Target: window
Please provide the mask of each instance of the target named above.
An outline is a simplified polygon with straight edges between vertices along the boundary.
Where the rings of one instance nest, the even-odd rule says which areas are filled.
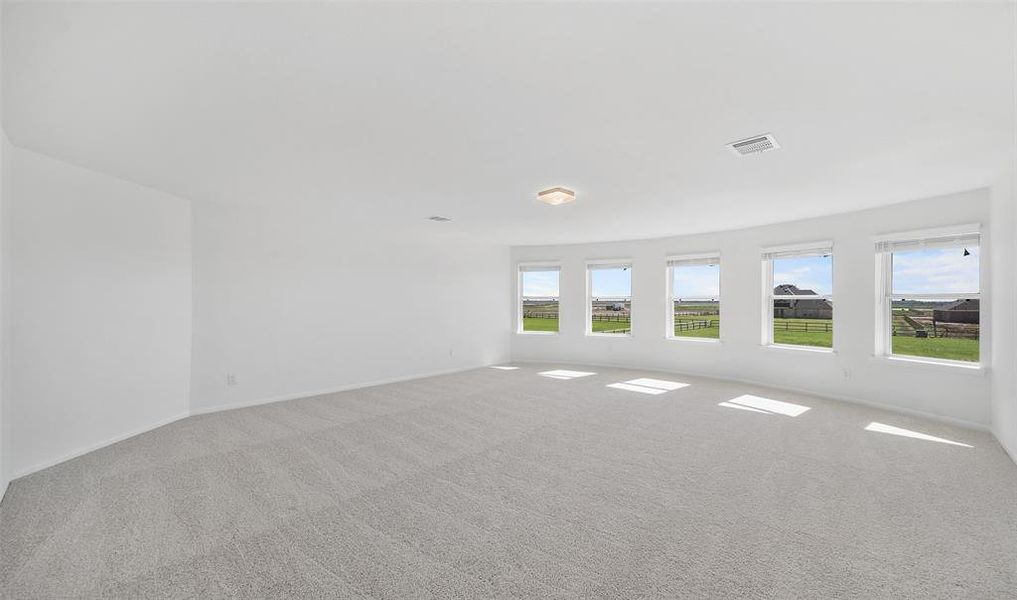
[[[720,264],[719,255],[711,255],[676,257],[668,260],[668,302],[666,336],[672,338],[720,339]]]
[[[880,305],[877,336],[877,354],[912,357],[938,362],[977,364],[980,360],[980,240],[977,226],[968,226],[951,231],[931,231],[899,235],[876,243],[877,262],[881,275]]]
[[[519,266],[519,288],[520,292],[518,322],[518,333],[557,333],[559,329],[559,284],[560,266],[546,265],[531,266]]]
[[[627,263],[610,262],[612,263],[588,263],[588,303],[587,334],[602,335],[631,335],[631,265]]]
[[[826,242],[766,250],[762,254],[764,272],[763,343],[767,345],[781,345],[826,348],[833,348],[833,298],[832,243]]]

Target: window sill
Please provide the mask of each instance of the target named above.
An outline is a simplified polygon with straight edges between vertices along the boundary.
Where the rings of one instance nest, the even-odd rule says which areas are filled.
[[[783,344],[761,344],[763,348],[771,349],[781,351],[800,352],[824,355],[835,355],[837,354],[836,350],[832,348],[803,346]]]
[[[557,336],[561,332],[553,331],[517,331],[516,335],[535,336]]]
[[[588,337],[618,338],[621,339],[631,338],[633,334],[629,333],[620,333],[622,334],[614,333],[587,332],[585,335]]]
[[[721,344],[722,340],[718,338],[702,338],[679,336],[666,336],[666,341],[687,342],[697,344]]]
[[[895,355],[885,355],[883,356],[873,356],[872,360],[888,364],[902,365],[908,368],[913,368],[977,376],[985,376],[989,370],[981,363],[968,363],[957,361]]]

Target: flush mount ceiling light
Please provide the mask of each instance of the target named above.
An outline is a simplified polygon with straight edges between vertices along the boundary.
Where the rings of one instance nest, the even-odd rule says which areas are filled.
[[[559,205],[569,203],[575,200],[575,191],[562,187],[553,187],[538,192],[537,197],[540,201],[550,205]]]
[[[763,134],[726,144],[726,146],[731,152],[738,156],[762,153],[780,148],[780,146],[772,134]]]

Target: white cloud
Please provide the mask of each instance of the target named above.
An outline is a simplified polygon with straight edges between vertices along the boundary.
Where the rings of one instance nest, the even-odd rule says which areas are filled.
[[[557,297],[559,294],[559,273],[555,271],[540,271],[538,272],[524,272],[522,275],[522,295],[525,297]]]
[[[964,257],[962,249],[942,249],[895,253],[893,257],[893,283],[894,293],[956,293],[961,296],[966,293],[977,293],[979,289],[979,248],[969,248],[970,256]]]
[[[673,293],[676,298],[691,298],[718,297],[720,293],[719,268],[703,266],[679,266],[674,270]]]
[[[791,284],[801,289],[810,289],[819,294],[832,294],[832,263],[830,257],[794,257],[796,258],[778,259],[774,261],[774,274],[773,281],[774,285]]]

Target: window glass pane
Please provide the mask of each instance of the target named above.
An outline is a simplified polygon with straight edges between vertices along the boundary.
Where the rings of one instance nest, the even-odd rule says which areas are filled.
[[[672,289],[674,317],[674,336],[719,339],[720,323],[719,303],[720,269],[719,265],[679,265],[672,268]]]
[[[810,299],[806,297],[800,300],[796,299],[787,300],[781,299],[773,299],[773,343],[782,344],[831,348],[833,336],[833,323],[832,319],[833,307],[832,301],[820,298]]]
[[[829,295],[833,293],[832,276],[832,255],[799,257],[773,259],[774,296],[797,296],[794,299],[773,299],[773,343],[808,346],[832,348],[833,326],[833,306],[831,301],[821,298],[812,298],[808,296]]]
[[[629,334],[631,330],[631,270],[627,267],[623,268],[590,269],[591,285],[591,331],[598,333]]]
[[[979,362],[980,315],[978,299],[957,298],[942,300],[896,300],[892,302],[891,349],[892,354],[973,362]]]
[[[559,271],[523,271],[521,275],[523,314],[522,331],[533,331],[557,332],[559,328]]]
[[[892,254],[893,274],[892,272],[893,295],[920,294],[979,294],[979,261],[980,253],[978,245],[966,248],[943,248],[898,252]]]
[[[774,295],[789,295],[808,294],[829,295],[833,293],[832,278],[832,255],[816,256],[789,258],[782,258],[773,260],[773,283],[775,287]],[[782,286],[788,286],[782,290]]]

